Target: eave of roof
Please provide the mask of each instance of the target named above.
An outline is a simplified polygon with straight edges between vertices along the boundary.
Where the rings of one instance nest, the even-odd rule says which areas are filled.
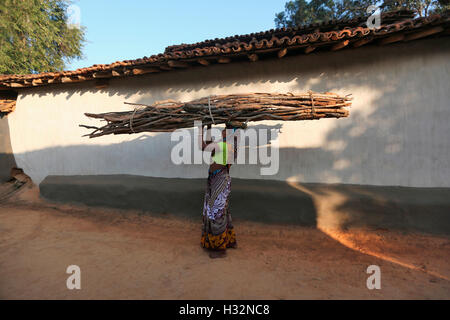
[[[0,90],[14,90],[22,88],[43,86],[61,83],[73,83],[94,80],[101,83],[113,78],[117,78],[164,72],[198,66],[207,66],[218,63],[226,63],[245,60],[254,62],[260,59],[276,57],[281,58],[288,55],[308,54],[313,51],[327,50],[336,51],[346,48],[357,48],[370,43],[381,45],[410,41],[435,36],[448,36],[450,32],[450,17],[449,13],[414,19],[410,11],[399,11],[394,13],[387,13],[382,16],[383,25],[378,29],[370,29],[365,26],[365,18],[349,20],[332,21],[295,28],[288,28],[274,29],[262,32],[205,41],[193,44],[184,44],[167,47],[164,53],[140,59],[120,61],[110,64],[97,65],[72,71],[52,72],[36,74],[18,75],[0,75]]]

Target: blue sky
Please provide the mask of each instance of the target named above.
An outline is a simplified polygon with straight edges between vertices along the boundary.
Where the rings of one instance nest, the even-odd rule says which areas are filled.
[[[163,52],[166,46],[183,43],[192,43],[210,39],[262,31],[275,27],[274,18],[277,12],[283,11],[286,0],[231,0],[213,1],[199,0],[183,1],[179,0],[167,1],[141,0],[78,0],[73,3],[80,8],[80,23],[87,28],[87,42],[84,49],[85,58],[71,63],[66,68],[71,70],[96,64],[104,64],[122,60],[134,59]]]

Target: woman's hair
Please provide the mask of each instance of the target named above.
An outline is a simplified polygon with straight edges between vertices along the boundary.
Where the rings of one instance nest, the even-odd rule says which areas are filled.
[[[226,123],[226,129],[231,129],[235,130],[240,129],[244,129],[246,128],[246,124],[241,122],[233,121]]]

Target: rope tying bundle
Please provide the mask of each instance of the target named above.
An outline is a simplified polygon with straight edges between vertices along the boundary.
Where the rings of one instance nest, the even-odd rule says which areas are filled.
[[[208,104],[209,112],[211,119],[213,123],[214,125],[215,123],[214,118],[213,118],[211,110],[210,100],[210,96],[208,96]]]
[[[134,118],[135,115],[137,110],[140,108],[145,108],[145,106],[141,105],[136,107],[135,107],[133,112],[130,118],[130,122],[129,120],[130,126],[130,130],[134,133],[136,133],[133,128],[133,124]]]

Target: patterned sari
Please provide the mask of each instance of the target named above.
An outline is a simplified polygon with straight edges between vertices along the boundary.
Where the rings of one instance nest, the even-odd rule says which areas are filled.
[[[201,243],[202,247],[213,250],[224,250],[235,245],[236,241],[235,233],[233,228],[231,216],[229,210],[228,202],[231,189],[231,179],[227,167],[217,170],[218,172],[209,173],[204,201],[203,214],[203,221]]]

